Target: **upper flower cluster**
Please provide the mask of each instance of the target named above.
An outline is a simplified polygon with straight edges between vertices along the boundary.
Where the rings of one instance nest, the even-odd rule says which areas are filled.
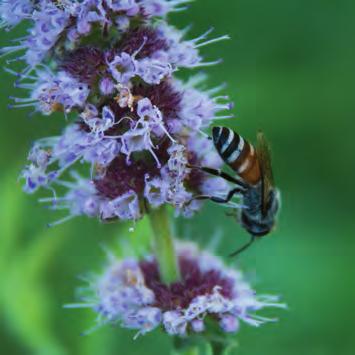
[[[68,193],[61,198],[53,197],[41,201],[52,202],[53,209],[68,208],[72,217],[82,214],[103,219],[137,220],[150,208],[169,203],[188,216],[200,207],[201,202],[188,203],[195,194],[224,194],[228,188],[222,179],[209,177],[199,171],[189,169],[191,165],[205,165],[217,169],[222,163],[202,131],[215,120],[232,116],[220,112],[232,109],[228,97],[217,95],[220,89],[200,90],[204,77],[198,74],[185,83],[173,75],[181,68],[195,68],[216,63],[204,61],[198,50],[201,46],[228,38],[227,36],[209,39],[210,30],[193,40],[185,40],[185,31],[180,31],[166,23],[165,16],[168,12],[181,10],[187,0],[124,0],[40,1],[2,1],[0,8],[3,26],[11,27],[24,20],[33,23],[27,35],[18,40],[18,45],[1,49],[3,54],[21,51],[21,55],[8,61],[23,60],[28,64],[22,73],[7,70],[17,76],[16,87],[30,91],[28,97],[12,97],[13,103],[9,107],[31,107],[44,115],[62,111],[66,117],[73,118],[60,136],[42,139],[34,143],[29,156],[29,163],[22,174],[27,192],[32,193],[41,187],[53,189],[54,183],[68,188]],[[78,162],[88,164],[88,176],[80,177],[73,169]],[[72,177],[68,182],[65,176],[68,171]]]
[[[142,19],[148,20],[154,17],[164,17],[169,12],[182,10],[182,5],[191,0],[75,0],[19,0],[9,1],[3,0],[0,5],[1,26],[10,28],[25,20],[31,21],[32,26],[26,36],[20,38],[17,45],[3,48],[1,53],[9,53],[24,50],[24,55],[20,58],[25,60],[29,66],[33,67],[55,52],[66,47],[74,47],[91,34],[95,28],[99,28],[107,35],[112,31],[125,31],[130,28],[132,22]],[[171,44],[179,39],[179,34],[172,31],[170,35]]]
[[[227,267],[218,258],[207,252],[201,252],[194,243],[177,243],[177,249],[179,264],[181,272],[181,280],[169,285],[162,283],[155,258],[148,257],[143,260],[138,260],[134,258],[119,260],[112,256],[109,265],[102,275],[91,281],[89,289],[91,293],[83,295],[83,303],[72,307],[86,307],[91,308],[98,313],[99,324],[119,324],[125,327],[138,330],[138,335],[147,333],[160,326],[171,335],[184,336],[188,334],[204,332],[207,327],[208,320],[218,322],[221,330],[227,333],[234,333],[238,331],[241,321],[254,326],[258,326],[273,319],[262,317],[255,313],[260,310],[267,307],[276,307],[285,308],[284,304],[278,302],[278,297],[265,295],[257,296],[255,292],[244,279],[241,272]]]

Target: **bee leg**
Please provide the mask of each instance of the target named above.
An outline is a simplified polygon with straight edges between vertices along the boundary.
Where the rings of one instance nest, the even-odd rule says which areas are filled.
[[[244,191],[245,190],[238,187],[230,191],[229,192],[226,198],[212,197],[211,198],[212,201],[218,203],[227,203],[232,199],[235,194],[242,194]]]
[[[238,187],[229,192],[226,198],[216,197],[218,196],[204,195],[199,195],[195,196],[185,204],[188,206],[192,201],[197,200],[210,200],[216,203],[224,204],[229,202],[235,194],[245,192],[243,191],[245,190]]]
[[[203,167],[191,165],[188,165],[189,168],[193,169],[197,169],[205,172],[211,175],[223,178],[224,179],[229,182],[233,183],[242,187],[246,187],[246,185],[243,181],[228,174],[222,171],[222,170],[210,168],[208,167]]]
[[[238,255],[247,249],[253,244],[256,239],[256,236],[252,235],[250,241],[242,247],[236,251],[229,255],[229,257],[234,257]]]

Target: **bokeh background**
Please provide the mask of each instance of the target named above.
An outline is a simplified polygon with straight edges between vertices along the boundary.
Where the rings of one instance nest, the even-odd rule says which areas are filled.
[[[235,353],[241,355],[300,355],[354,355],[355,343],[355,220],[354,167],[355,91],[355,2],[351,0],[218,0],[200,0],[192,3],[190,11],[172,16],[172,22],[181,28],[192,23],[191,36],[197,35],[213,25],[217,34],[231,34],[232,40],[203,49],[208,58],[224,57],[224,63],[209,70],[211,86],[227,81],[229,94],[236,103],[234,120],[228,123],[252,141],[258,128],[264,130],[272,144],[276,179],[282,191],[283,206],[278,229],[236,260],[259,291],[281,294],[289,306],[289,311],[275,311],[281,322],[256,329],[243,326],[237,337],[240,347]],[[28,197],[23,194],[17,178],[33,139],[58,134],[65,123],[60,116],[27,118],[27,110],[7,110],[8,95],[19,93],[12,87],[13,78],[1,72],[0,112],[1,116],[0,141],[0,346],[2,354],[84,355],[139,354],[151,355],[168,354],[171,344],[166,335],[155,333],[133,341],[134,332],[107,327],[83,338],[79,334],[94,324],[94,316],[88,310],[63,310],[62,305],[75,299],[74,289],[82,282],[76,277],[90,270],[99,270],[106,257],[101,245],[123,245],[125,240],[138,246],[147,242],[144,227],[129,237],[125,226],[101,225],[94,220],[79,218],[53,229],[46,229],[46,223],[56,219],[60,215],[44,209],[36,201],[38,196]],[[176,232],[184,238],[192,237],[206,246],[214,235],[220,235],[217,252],[223,256],[246,241],[248,236],[233,220],[226,217],[224,208],[210,204],[192,221],[176,220]],[[10,35],[2,32],[0,45],[5,45]]]

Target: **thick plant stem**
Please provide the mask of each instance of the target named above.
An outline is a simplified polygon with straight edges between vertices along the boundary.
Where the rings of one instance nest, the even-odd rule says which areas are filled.
[[[198,348],[196,347],[190,347],[190,348],[178,351],[174,351],[170,354],[173,355],[201,355]],[[203,355],[205,355],[204,353]]]
[[[171,354],[172,355],[213,355],[210,348],[202,346],[192,341],[188,338],[184,338],[176,337],[174,339],[174,349]],[[208,343],[205,343],[206,346],[208,346]]]
[[[227,355],[231,355],[229,351],[225,349],[222,343],[212,343],[214,342],[209,343],[208,341],[197,344],[192,343],[190,344],[185,341],[181,341],[177,340],[179,341],[175,341],[175,350],[171,351],[171,355]]]
[[[214,355],[220,355],[224,354],[224,349],[223,344],[222,344],[218,342],[211,342],[211,344],[210,342],[211,346],[213,354]]]
[[[154,250],[159,266],[160,275],[163,282],[167,284],[170,284],[180,279],[180,274],[177,261],[177,257],[175,252],[173,239],[170,226],[168,213],[165,207],[162,207],[158,209],[153,209],[149,212],[149,216],[154,236]]]

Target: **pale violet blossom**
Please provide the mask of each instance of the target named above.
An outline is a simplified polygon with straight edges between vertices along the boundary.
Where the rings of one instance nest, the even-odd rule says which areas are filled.
[[[272,322],[277,320],[261,316],[257,313],[265,308],[285,308],[285,304],[279,302],[278,296],[259,295],[253,290],[240,271],[227,266],[217,257],[207,252],[200,251],[194,243],[177,243],[177,250],[181,274],[181,280],[176,282],[172,287],[163,284],[159,278],[158,267],[154,257],[147,257],[141,260],[135,258],[119,259],[111,256],[109,264],[103,273],[90,282],[90,293],[83,295],[83,302],[71,307],[88,307],[98,314],[99,324],[112,324],[136,330],[138,335],[147,333],[159,327],[171,335],[185,336],[192,333],[200,333],[205,331],[205,320],[215,321],[223,332],[230,333],[237,333],[242,323],[254,326],[259,326],[267,322]]]

